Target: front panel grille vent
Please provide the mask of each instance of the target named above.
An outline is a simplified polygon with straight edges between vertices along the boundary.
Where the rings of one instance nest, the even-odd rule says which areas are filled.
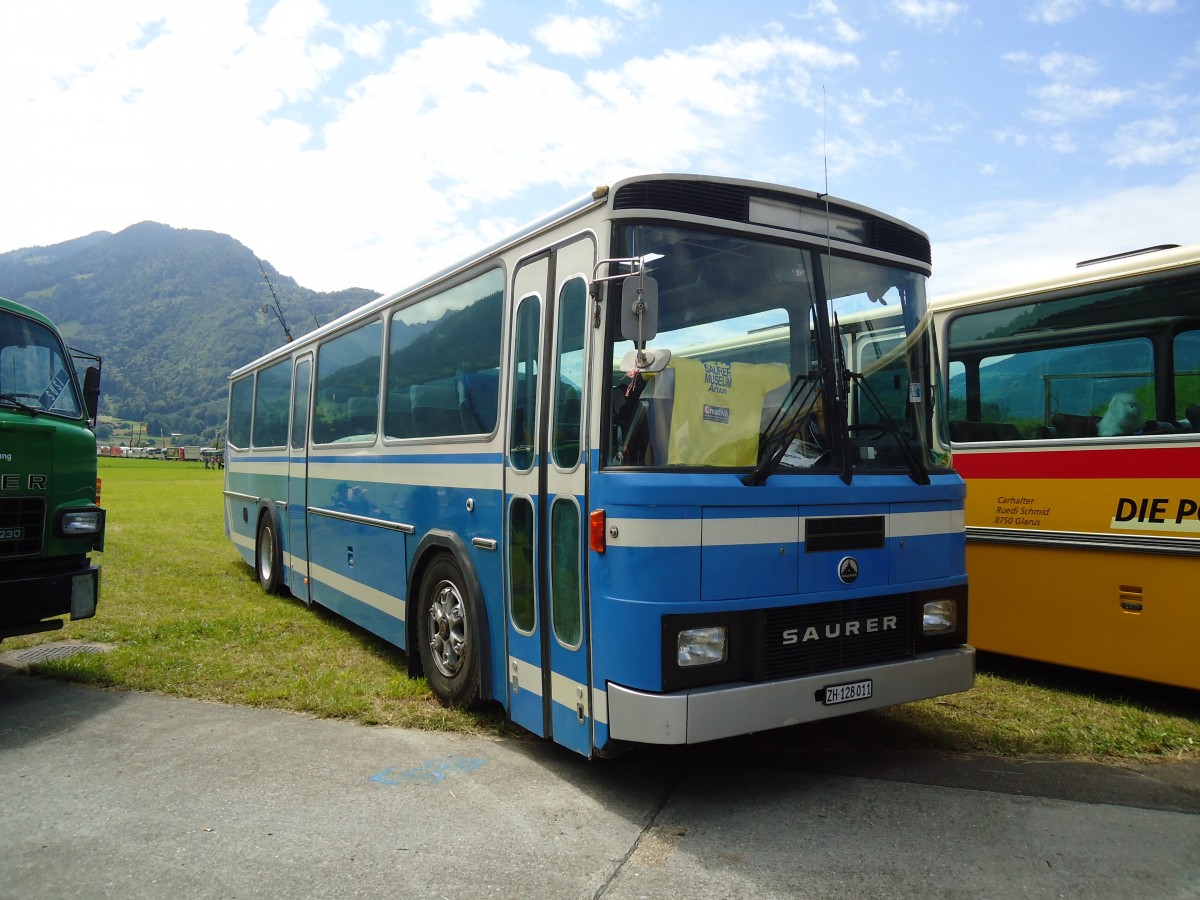
[[[45,499],[38,497],[18,497],[14,498],[0,498],[0,558],[35,555],[42,551],[46,509]]]
[[[749,195],[743,188],[726,185],[704,182],[642,181],[620,187],[613,201],[613,209],[657,209],[687,214],[719,218],[746,223],[749,215]]]
[[[932,262],[931,247],[928,238],[915,231],[903,227],[891,221],[875,218],[871,220],[873,234],[871,244],[878,250],[905,257],[915,258],[928,263]]]
[[[885,534],[884,515],[871,516],[811,518],[805,520],[804,548],[806,553],[835,551],[840,552],[882,548],[885,544]]]
[[[915,654],[911,617],[912,603],[908,594],[882,598],[868,598],[764,610],[760,614],[759,640],[761,671],[754,673],[756,678],[771,679],[860,667],[910,658]]]

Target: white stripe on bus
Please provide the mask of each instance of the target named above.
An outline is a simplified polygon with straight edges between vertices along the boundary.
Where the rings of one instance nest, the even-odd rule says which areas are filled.
[[[617,528],[617,537],[608,539],[611,546],[646,548],[716,546],[740,546],[784,542],[799,542],[804,517],[777,516],[773,517],[752,517],[668,519],[608,517],[608,529]],[[886,537],[901,538],[962,533],[965,515],[961,509],[894,513],[885,517]]]

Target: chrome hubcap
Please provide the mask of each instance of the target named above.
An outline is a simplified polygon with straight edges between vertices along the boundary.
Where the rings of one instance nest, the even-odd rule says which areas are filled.
[[[435,589],[429,608],[430,639],[429,644],[434,663],[442,676],[453,677],[463,669],[467,647],[467,625],[463,600],[453,583],[442,581]]]

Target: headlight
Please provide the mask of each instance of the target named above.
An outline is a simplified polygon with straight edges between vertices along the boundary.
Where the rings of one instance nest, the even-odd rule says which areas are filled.
[[[63,513],[60,520],[60,533],[64,536],[73,536],[99,533],[103,529],[104,514],[102,509],[82,509],[80,510],[70,510]]]
[[[925,602],[923,606],[923,634],[927,636],[945,634],[955,631],[957,627],[957,602],[953,599],[940,599]]]
[[[680,668],[710,665],[724,662],[728,656],[728,639],[726,626],[710,626],[679,631],[677,637],[677,663]]]

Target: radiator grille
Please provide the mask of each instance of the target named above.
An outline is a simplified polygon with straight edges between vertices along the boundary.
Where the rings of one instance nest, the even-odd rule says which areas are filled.
[[[911,618],[912,601],[907,594],[892,597],[859,599],[765,610],[760,613],[759,646],[761,650],[761,671],[755,674],[763,680],[858,667],[910,658],[915,654]],[[785,643],[785,632],[789,638],[794,632],[795,642]]]
[[[885,546],[885,533],[884,516],[865,516],[813,518],[805,520],[804,548],[806,553],[836,551],[848,551],[881,548]]]
[[[0,558],[34,555],[42,552],[46,505],[44,499],[39,497],[24,497],[22,498],[0,498]]]

